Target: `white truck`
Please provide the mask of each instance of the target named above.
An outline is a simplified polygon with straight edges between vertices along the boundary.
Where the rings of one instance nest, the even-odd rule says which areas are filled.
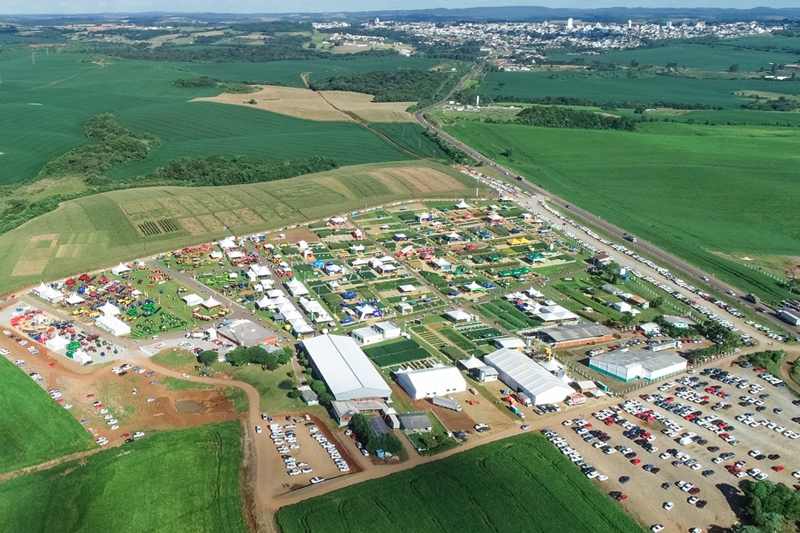
[[[433,404],[439,406],[447,408],[456,411],[460,412],[462,410],[462,406],[454,399],[449,397],[433,396],[431,400]]]

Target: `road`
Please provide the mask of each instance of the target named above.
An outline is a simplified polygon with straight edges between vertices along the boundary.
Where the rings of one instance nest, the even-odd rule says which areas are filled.
[[[655,261],[672,270],[679,271],[695,278],[694,285],[706,285],[721,293],[732,291],[737,294],[743,294],[740,289],[720,280],[698,268],[646,241],[640,241],[634,244],[626,241],[625,246],[636,251],[642,255],[648,255]],[[536,195],[547,198],[551,206],[559,208],[566,217],[572,214],[598,229],[621,240],[625,234],[624,230],[587,211],[580,208],[540,187],[526,180],[512,182],[513,184]],[[414,117],[422,126],[463,151],[479,162],[496,169],[507,176],[517,176],[515,172],[504,167],[430,123],[424,116],[427,112],[447,102],[452,94],[460,90],[469,80],[480,72],[479,68],[466,75],[446,98],[439,102],[414,113]],[[779,319],[769,307],[763,304],[754,304],[737,296],[735,303],[737,307],[746,307],[756,312],[756,308],[764,306],[769,312],[761,315],[774,324],[779,328],[800,336],[800,327],[791,326]],[[708,282],[702,281],[704,277],[709,278]],[[602,245],[604,250],[607,245]]]

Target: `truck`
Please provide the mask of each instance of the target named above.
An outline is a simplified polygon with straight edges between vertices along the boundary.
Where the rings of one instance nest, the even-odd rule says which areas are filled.
[[[800,315],[797,311],[791,310],[784,308],[779,313],[780,318],[786,322],[790,324],[795,326],[800,325]]]
[[[515,414],[521,418],[523,419],[525,418],[525,414],[521,412],[517,406],[515,405],[509,405],[509,409]]]
[[[637,238],[634,236],[628,233],[624,233],[624,238],[630,242],[632,243],[636,243],[637,242]]]
[[[760,298],[752,293],[747,293],[743,298],[748,301],[752,303],[756,304],[760,303]]]
[[[459,412],[462,410],[462,407],[457,401],[450,397],[433,396],[431,400],[433,404],[439,406],[443,407]]]

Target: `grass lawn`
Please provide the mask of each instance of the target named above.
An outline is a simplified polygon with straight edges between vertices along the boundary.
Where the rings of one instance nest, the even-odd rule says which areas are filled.
[[[286,395],[294,389],[297,383],[290,365],[283,365],[275,371],[262,370],[260,365],[246,365],[235,369],[233,379],[247,383],[255,387],[260,395],[260,408],[262,412],[272,413],[293,412],[308,409],[302,400],[291,399]]]
[[[776,280],[716,254],[721,251],[738,259],[750,254],[795,255],[798,219],[795,207],[800,200],[800,189],[794,186],[794,169],[800,161],[800,132],[793,129],[740,126],[708,126],[656,123],[643,124],[635,134],[627,132],[555,129],[464,121],[446,129],[453,135],[518,172],[531,181],[644,239],[655,243],[722,279],[773,302],[789,296]]]
[[[247,395],[241,388],[232,386],[224,388],[224,393],[228,399],[232,402],[237,413],[243,413],[249,411],[249,400]]]
[[[0,484],[0,521],[6,533],[28,533],[34,531],[126,532],[203,533],[244,533],[248,531],[244,520],[239,485],[239,473],[242,457],[239,422],[227,422],[176,431],[154,434],[127,445],[123,454],[120,449],[104,450],[83,460],[68,462],[48,470],[32,473]]]
[[[71,414],[52,399],[44,389],[4,357],[0,357],[0,440],[0,473],[14,471],[27,466],[36,465],[62,456],[91,449],[96,446],[91,437]]]
[[[163,377],[159,381],[166,386],[167,391],[203,390],[209,390],[214,388],[214,385],[194,382],[170,377]]]
[[[180,370],[189,365],[193,365],[197,363],[196,357],[190,351],[179,349],[174,349],[168,351],[162,352],[155,355],[150,359],[155,363],[175,370]]]
[[[416,533],[447,531],[489,532],[523,530],[533,533],[547,533],[558,530],[573,533],[641,533],[642,529],[618,505],[603,494],[551,445],[539,435],[527,434],[486,445],[380,479],[366,482],[283,508],[277,514],[277,520],[284,533],[293,533],[317,531],[354,533],[380,531],[384,533],[407,532],[411,523]]]

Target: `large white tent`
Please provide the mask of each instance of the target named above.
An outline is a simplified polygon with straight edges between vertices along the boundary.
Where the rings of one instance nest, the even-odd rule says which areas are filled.
[[[687,360],[678,354],[644,349],[637,349],[629,352],[613,351],[589,359],[590,368],[623,381],[629,381],[639,378],[650,380],[656,380],[685,370],[687,366]]]
[[[98,309],[103,315],[108,316],[115,316],[120,313],[120,309],[116,306],[110,303],[111,302],[107,302]]]
[[[85,300],[75,292],[73,292],[69,294],[65,300],[68,304],[72,305],[76,305],[84,302]]]
[[[49,339],[45,342],[45,346],[52,351],[56,351],[66,347],[68,345],[69,341],[63,337],[59,336],[56,336],[51,339]]]
[[[121,320],[114,316],[108,315],[103,315],[98,317],[95,322],[97,326],[116,336],[122,336],[130,334],[131,330],[130,326]]]
[[[54,303],[60,301],[64,298],[61,292],[52,288],[42,282],[37,288],[33,289],[33,292],[37,294],[41,298],[49,302]]]
[[[212,297],[209,297],[208,299],[202,302],[202,306],[208,309],[212,309],[221,305],[223,305],[221,303],[216,300]]]
[[[398,385],[406,391],[412,399],[417,400],[424,398],[430,398],[434,396],[446,396],[453,393],[464,392],[466,388],[466,383],[460,371],[456,367],[450,366],[438,365],[433,367],[419,370],[400,370],[396,372]]]
[[[112,268],[111,271],[115,276],[118,276],[123,273],[132,270],[126,264],[122,263],[121,263],[120,264]]]
[[[194,294],[190,294],[182,297],[187,306],[194,307],[200,305],[203,301],[202,297],[198,295]]]
[[[307,288],[297,279],[293,279],[284,283],[285,286],[292,296],[296,297],[308,295],[309,293]]]

